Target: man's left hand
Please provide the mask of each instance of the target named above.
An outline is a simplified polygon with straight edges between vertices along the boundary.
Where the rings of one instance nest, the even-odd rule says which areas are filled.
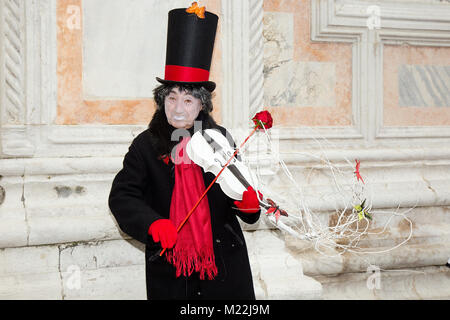
[[[242,213],[255,213],[259,211],[260,210],[259,201],[255,190],[250,186],[249,186],[246,191],[245,190],[242,197],[242,201],[234,201],[234,203]],[[263,198],[263,195],[258,191],[260,198]]]

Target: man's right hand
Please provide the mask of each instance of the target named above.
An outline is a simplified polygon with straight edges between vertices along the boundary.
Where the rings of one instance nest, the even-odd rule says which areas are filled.
[[[168,219],[159,219],[152,223],[149,228],[148,232],[152,237],[154,242],[161,242],[161,247],[164,249],[168,249],[172,248],[175,244],[177,239],[177,233],[176,228],[172,222]]]

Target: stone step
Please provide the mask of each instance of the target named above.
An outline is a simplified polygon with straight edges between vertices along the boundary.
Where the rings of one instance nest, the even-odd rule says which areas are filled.
[[[371,264],[387,269],[410,268],[444,265],[450,256],[450,225],[447,207],[437,207],[435,208],[418,208],[408,216],[412,223],[412,230],[408,221],[404,219],[393,218],[387,229],[383,231],[387,216],[380,217],[373,224],[373,228],[369,229],[370,234],[366,235],[360,239],[355,250],[360,253],[347,252],[340,255],[336,248],[329,249],[317,246],[321,253],[314,249],[315,242],[300,240],[288,234],[283,234],[286,245],[291,254],[302,262],[303,272],[308,275],[345,273],[352,272],[364,272]]]
[[[271,299],[275,300],[284,299],[282,300],[320,299],[322,289],[320,283],[311,277],[304,275],[302,271],[302,264],[290,254],[286,248],[285,243],[278,235],[276,230],[259,230],[251,232],[244,232],[247,245],[254,283],[256,299],[261,300]]]
[[[134,240],[129,241],[121,240],[113,240],[87,243],[75,243],[68,245],[51,245],[0,249],[0,299],[4,300],[17,299],[21,300],[38,299],[130,299],[146,299],[144,246]]]
[[[402,270],[391,270],[387,271],[379,270],[373,270],[363,273],[346,273],[335,276],[317,276],[314,278],[322,284],[322,299],[329,299],[352,300],[374,300],[381,299],[385,300],[400,299],[450,299],[450,268],[443,266],[431,266],[418,268]]]
[[[109,240],[93,242],[8,248],[0,249],[0,299],[146,299],[144,246],[135,240]],[[277,236],[276,231],[263,230],[244,233],[247,243],[256,296],[257,300],[276,299],[320,299],[322,289],[320,283],[308,276],[303,275],[301,263],[286,250],[284,241]]]
[[[303,270],[304,274],[311,276],[320,275],[330,275],[344,273],[361,272],[365,272],[367,268],[373,265],[383,269],[389,269],[410,268],[432,266],[444,266],[450,256],[450,245],[448,242],[444,243],[422,244],[407,244],[392,250],[392,247],[380,247],[370,249],[379,251],[380,253],[357,254],[348,252],[340,254],[335,250],[324,250],[323,254],[311,248],[301,250],[291,242],[287,244],[290,253],[302,263]]]

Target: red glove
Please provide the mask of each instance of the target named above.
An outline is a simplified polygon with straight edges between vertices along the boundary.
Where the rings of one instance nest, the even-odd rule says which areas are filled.
[[[159,219],[152,223],[149,228],[148,232],[153,238],[153,242],[157,242],[161,241],[161,245],[163,249],[168,249],[172,248],[175,244],[177,239],[177,232],[175,227],[172,222],[168,219]]]
[[[245,192],[244,190],[242,201],[234,201],[234,204],[238,207],[241,212],[248,213],[255,213],[259,211],[260,210],[259,201],[255,191],[250,185]],[[258,191],[261,199],[264,196]]]

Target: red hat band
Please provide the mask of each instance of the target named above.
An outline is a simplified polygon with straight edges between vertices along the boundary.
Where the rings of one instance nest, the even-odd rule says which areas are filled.
[[[209,80],[209,71],[204,69],[199,68],[189,67],[174,65],[165,65],[165,80],[181,82],[201,82]]]

